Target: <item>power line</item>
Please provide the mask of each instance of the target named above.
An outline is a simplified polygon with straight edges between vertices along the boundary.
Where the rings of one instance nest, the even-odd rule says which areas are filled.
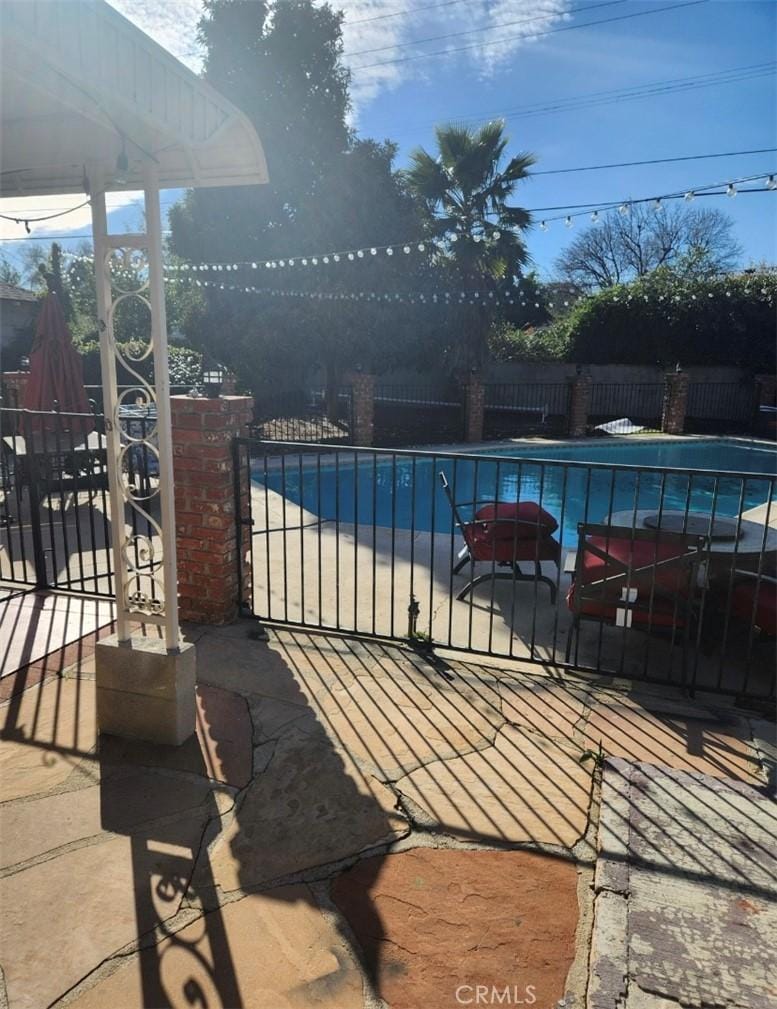
[[[430,10],[448,7],[461,4],[470,0],[446,0],[446,2],[431,4],[414,8],[410,10],[398,11],[374,16],[351,21],[346,17],[344,22],[348,25],[355,25],[368,23],[400,16],[410,16]]]
[[[731,83],[772,74],[777,66],[777,62],[771,61],[716,72],[682,78],[668,79],[625,88],[611,89],[562,98],[552,99],[544,103],[514,107],[510,109],[487,113],[474,111],[463,115],[442,117],[417,123],[411,128],[399,131],[383,128],[385,132],[400,136],[437,123],[442,119],[467,122],[478,120],[500,118],[510,119],[557,112],[576,111],[587,107],[640,98],[660,94]]]
[[[561,32],[596,26],[679,9],[684,9],[706,3],[710,0],[690,0],[690,2],[666,6],[581,24],[567,25],[541,32],[524,35],[517,35],[485,43],[479,43],[462,47],[437,51],[430,53],[412,55],[351,68],[353,73],[385,66],[441,56],[447,56],[479,48],[486,44],[490,46],[504,45],[511,42],[544,37]]]
[[[711,153],[688,156],[678,156],[666,158],[584,166],[580,167],[535,171],[530,172],[531,177],[542,175],[551,175],[619,168],[680,162],[727,157],[741,156],[765,153],[774,153],[777,148],[771,148]]]
[[[528,18],[507,22],[451,33],[382,46],[371,49],[354,52],[344,52],[344,58],[350,58],[390,50],[403,49],[411,46],[424,44],[472,34],[497,30],[538,21],[545,21],[559,16],[560,12],[547,11],[544,13]],[[568,11],[568,14],[573,15],[590,10],[608,6],[619,5],[626,2],[626,0],[603,0],[603,2],[591,4]],[[490,44],[488,41],[482,44]]]

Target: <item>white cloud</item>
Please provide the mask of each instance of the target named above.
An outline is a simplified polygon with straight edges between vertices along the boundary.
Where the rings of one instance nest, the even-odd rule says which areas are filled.
[[[481,79],[490,77],[508,62],[519,48],[530,44],[537,33],[556,27],[569,18],[570,0],[463,0],[418,4],[417,0],[347,0],[343,34],[345,61],[353,72],[351,92],[354,122],[375,97],[412,80],[432,80],[440,67],[456,62],[466,74]],[[111,5],[197,73],[202,66],[201,49],[196,40],[196,27],[202,12],[202,0],[109,0]],[[449,55],[399,62],[390,62],[419,54],[444,51]],[[409,42],[443,35],[455,37],[408,46]],[[338,0],[331,0],[333,8],[338,9]]]
[[[69,194],[31,197],[10,197],[0,200],[0,214],[29,220],[32,234],[37,237],[73,232],[91,235],[91,210],[89,205],[46,221],[34,223],[36,219],[56,214],[83,203],[86,198],[85,194],[74,195]],[[137,206],[143,194],[134,192],[109,193],[106,200],[109,212]],[[0,218],[0,239],[24,239],[28,237],[25,226]],[[127,214],[130,219],[135,210],[127,210]]]

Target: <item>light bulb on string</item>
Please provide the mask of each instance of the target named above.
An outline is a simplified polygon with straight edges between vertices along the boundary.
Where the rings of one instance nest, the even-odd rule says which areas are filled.
[[[625,215],[629,212],[629,207],[626,203],[622,203],[619,207],[618,210],[620,214]]]
[[[501,233],[499,230],[495,230],[492,234],[492,239],[496,241],[500,239],[501,237]]]
[[[591,215],[591,219],[592,223],[598,223],[599,221],[599,212],[595,210]]]
[[[691,190],[685,193],[684,198],[685,202],[692,202],[695,198],[695,193]]]
[[[544,220],[540,222],[540,229],[544,232],[548,231],[548,226]]]
[[[730,198],[734,198],[737,194],[737,190],[733,183],[729,183],[726,188],[726,195]]]
[[[411,250],[410,251],[410,246],[406,245],[403,248],[404,255],[405,254],[409,254]]]
[[[777,190],[777,178],[774,174],[770,174],[766,180],[766,188],[771,191]]]
[[[654,211],[659,212],[662,208],[662,202],[660,198],[656,198],[653,203],[653,207]]]
[[[357,251],[357,257],[360,258],[364,258],[364,251],[360,249],[360,250]]]
[[[323,262],[324,264],[328,264],[329,263],[329,259],[328,256],[324,256],[323,258]]]
[[[375,247],[371,247],[373,248],[370,248],[370,254],[373,256],[377,255],[377,250]]]
[[[567,216],[565,219],[565,225],[567,228],[571,228],[573,226],[573,222],[571,216]]]
[[[458,239],[458,235],[454,232],[450,237],[450,241],[455,243]]]
[[[417,247],[419,252],[424,252],[425,250],[425,244],[423,243],[419,243]]]
[[[388,247],[386,250],[386,254],[389,256],[392,256],[394,251],[392,247]]]

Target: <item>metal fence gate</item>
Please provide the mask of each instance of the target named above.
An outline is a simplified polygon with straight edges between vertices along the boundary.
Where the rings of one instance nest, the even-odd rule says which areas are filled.
[[[4,596],[18,589],[45,589],[108,597],[115,595],[111,534],[112,517],[108,487],[104,414],[46,413],[4,408],[0,412],[0,591]],[[147,432],[153,435],[154,416],[147,410],[126,406],[121,421],[126,448],[123,461],[130,485],[136,489],[138,500],[152,499],[158,473],[155,454],[140,440]],[[141,571],[156,547],[153,525],[131,508],[120,519],[129,523],[128,562]]]
[[[777,556],[777,530],[771,527],[777,481],[773,473],[728,473],[649,466],[542,460],[541,450],[518,457],[283,444],[236,439],[237,502],[243,611],[265,621],[408,641],[419,647],[440,647],[576,669],[636,681],[673,685],[762,700],[774,697],[774,560]],[[774,465],[773,455],[753,467]]]

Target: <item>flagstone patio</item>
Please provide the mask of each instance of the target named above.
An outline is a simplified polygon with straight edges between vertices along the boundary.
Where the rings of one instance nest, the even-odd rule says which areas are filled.
[[[255,623],[245,621],[223,628],[187,628],[198,652],[198,735],[178,750],[95,736],[93,659],[82,653],[62,672],[24,681],[22,671],[9,680],[2,717],[0,898],[4,981],[10,1009],[192,1006],[280,1009],[288,1007],[444,1009],[473,1001],[479,985],[517,996],[529,985],[540,1008],[586,1000],[600,794],[597,752],[762,790],[764,782],[765,725],[733,709],[718,710],[655,694],[627,694],[580,678],[545,675],[540,669],[428,660],[407,647],[278,629],[267,642],[255,640]]]

